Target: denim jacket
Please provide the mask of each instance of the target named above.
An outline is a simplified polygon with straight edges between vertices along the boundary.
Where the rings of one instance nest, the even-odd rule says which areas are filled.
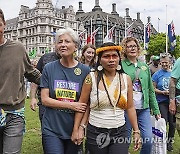
[[[123,70],[130,76],[132,81],[135,79],[135,73],[137,68],[139,68],[140,69],[139,78],[141,84],[143,96],[144,99],[143,106],[144,109],[148,108],[152,109],[154,115],[160,114],[160,112],[156,98],[153,85],[152,82],[150,70],[147,64],[144,63],[139,61],[137,63],[137,67],[126,58],[122,62]]]

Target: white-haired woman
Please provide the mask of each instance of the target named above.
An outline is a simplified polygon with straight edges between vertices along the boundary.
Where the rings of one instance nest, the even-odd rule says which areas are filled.
[[[160,64],[162,68],[158,71],[153,74],[152,79],[156,94],[156,97],[158,104],[162,117],[163,118],[165,119],[169,126],[168,133],[168,138],[167,149],[168,151],[172,151],[173,149],[173,144],[172,144],[175,132],[175,119],[174,115],[169,112],[169,83],[171,75],[171,69],[170,71],[171,64],[171,60],[169,55],[165,53],[166,54],[161,54],[160,59]]]
[[[74,154],[78,153],[79,146],[75,145],[71,140],[71,136],[74,123],[74,115],[75,111],[81,112],[85,112],[86,108],[86,104],[77,102],[79,99],[83,82],[86,76],[89,72],[89,67],[85,66],[86,65],[80,63],[74,59],[73,53],[77,50],[78,44],[78,37],[74,31],[71,28],[61,29],[57,31],[56,38],[56,44],[57,52],[62,58],[56,61],[50,63],[46,65],[43,71],[40,85],[41,89],[41,93],[42,103],[46,106],[46,110],[43,117],[42,122],[42,134],[44,149],[45,154],[53,153],[64,154],[68,154],[72,153]]]

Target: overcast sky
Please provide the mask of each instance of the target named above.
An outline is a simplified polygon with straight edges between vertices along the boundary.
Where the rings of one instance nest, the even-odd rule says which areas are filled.
[[[140,17],[143,22],[147,22],[147,16],[150,16],[153,25],[158,31],[158,18],[160,19],[159,22],[159,32],[166,32],[166,19],[168,24],[173,20],[175,27],[175,33],[176,35],[180,35],[180,7],[179,0],[99,0],[99,3],[104,12],[106,12],[111,13],[112,9],[112,3],[116,3],[116,10],[119,14],[121,17],[125,16],[125,8],[129,8],[129,12],[131,17],[135,19],[136,19],[137,15],[136,16],[137,12],[140,12]],[[10,19],[18,16],[19,11],[21,5],[25,5],[30,7],[31,8],[35,7],[37,0],[0,0],[0,8],[4,11],[5,17],[6,19]],[[94,6],[95,4],[95,0],[52,0],[53,5],[61,8],[63,4],[65,7],[69,7],[69,4],[73,6],[75,11],[79,10],[78,9],[78,3],[79,1],[83,2],[82,5],[84,11],[86,12],[90,12]]]

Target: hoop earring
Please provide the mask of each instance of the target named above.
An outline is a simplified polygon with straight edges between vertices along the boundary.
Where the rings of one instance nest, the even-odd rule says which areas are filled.
[[[102,71],[103,69],[103,68],[100,64],[97,68],[98,71]]]
[[[121,65],[118,65],[116,69],[116,70],[120,71],[121,69]]]

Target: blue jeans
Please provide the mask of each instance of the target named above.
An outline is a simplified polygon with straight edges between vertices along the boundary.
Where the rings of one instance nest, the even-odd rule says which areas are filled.
[[[62,139],[57,136],[51,136],[43,134],[42,135],[44,149],[44,153],[47,154],[81,154],[83,153],[79,151],[82,149],[81,146],[76,145],[70,140],[72,139]]]
[[[138,109],[136,110],[138,125],[141,133],[142,141],[142,147],[140,153],[141,154],[151,154],[152,144],[152,127],[151,120],[150,109]],[[128,118],[127,112],[125,117],[126,119],[126,124],[128,131],[128,136],[130,139],[131,135],[132,127]]]
[[[0,127],[0,154],[5,153],[9,154],[11,153],[16,154],[20,154],[22,144],[24,128],[24,119],[21,117],[17,115],[11,114],[7,114],[6,119],[6,125],[2,127]]]

